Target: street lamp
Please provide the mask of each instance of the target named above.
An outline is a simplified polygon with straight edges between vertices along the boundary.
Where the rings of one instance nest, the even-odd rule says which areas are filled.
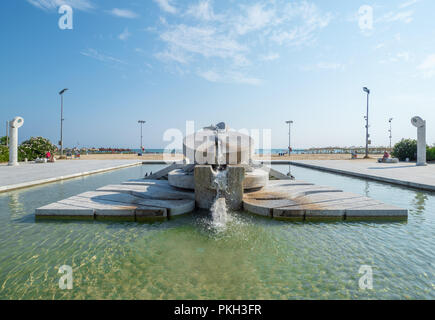
[[[392,124],[393,118],[390,118],[389,121],[390,129],[389,127],[389,131],[390,147],[390,152],[392,148]]]
[[[370,91],[366,86],[365,88],[364,86],[363,91],[367,93],[367,111],[365,119],[366,119],[366,152],[365,157],[366,159],[369,158],[369,136],[370,138],[369,131],[369,99]]]
[[[287,123],[286,124],[290,125],[289,126],[289,145],[288,143],[289,157],[291,154],[291,126],[294,122],[290,120],[285,122]],[[291,170],[291,166],[289,162],[289,171],[287,175],[290,177],[292,177]]]
[[[67,87],[59,92],[59,94],[61,97],[61,132],[60,141],[59,143],[61,148],[60,153],[61,157],[63,154],[63,120],[64,122],[63,113],[63,95],[68,89]]]
[[[9,147],[9,121],[6,121],[6,147]]]
[[[144,149],[143,146],[143,124],[144,124],[147,122],[143,120],[139,120],[138,123],[140,124],[141,128],[141,151],[142,153]]]
[[[291,124],[295,123],[292,121],[286,121],[286,124],[290,125],[289,126],[289,145],[288,143],[289,154],[290,156],[291,150]]]

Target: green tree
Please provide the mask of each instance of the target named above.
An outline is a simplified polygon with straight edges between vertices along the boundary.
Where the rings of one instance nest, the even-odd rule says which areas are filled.
[[[0,163],[3,162],[8,162],[9,160],[9,152],[8,148],[4,145],[0,145]]]
[[[44,158],[47,152],[53,153],[57,150],[56,146],[52,144],[49,140],[42,137],[33,137],[28,140],[23,142],[18,149],[18,153],[19,161],[23,161],[26,157],[30,162],[38,158]]]
[[[431,147],[428,147],[427,150],[427,161],[435,161],[435,146]]]
[[[0,145],[2,146],[6,146],[6,143],[7,137],[5,136],[1,137],[0,138]]]
[[[395,145],[393,149],[392,155],[397,158],[401,161],[405,161],[408,157],[411,161],[416,160],[417,150],[417,141],[412,139],[403,139]]]

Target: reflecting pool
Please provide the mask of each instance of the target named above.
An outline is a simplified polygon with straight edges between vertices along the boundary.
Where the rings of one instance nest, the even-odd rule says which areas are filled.
[[[106,185],[144,176],[146,172],[157,171],[163,166],[147,165],[6,193],[0,195],[0,299],[314,299],[435,299],[435,238],[435,194],[301,168],[291,167],[292,172],[298,179],[336,187],[409,209],[408,221],[383,223],[367,222],[292,223],[280,222],[243,213],[231,213],[227,228],[217,231],[210,227],[210,218],[197,213],[177,218],[167,222],[150,224],[93,222],[36,222],[33,215],[35,208]],[[59,268],[63,265],[70,265],[73,271],[73,290],[59,289]],[[364,265],[373,269],[373,290],[363,290],[359,288],[360,268]],[[274,166],[278,170],[287,174],[289,166]]]

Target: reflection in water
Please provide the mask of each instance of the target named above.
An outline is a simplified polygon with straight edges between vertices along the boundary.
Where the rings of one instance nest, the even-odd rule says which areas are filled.
[[[413,202],[415,210],[415,212],[419,214],[423,214],[425,210],[425,203],[428,199],[428,195],[424,193],[420,192],[416,192],[415,195]]]
[[[367,197],[370,197],[370,185],[369,181],[366,180],[365,183],[364,191],[364,195]]]
[[[11,216],[11,218],[14,218],[14,216],[21,214],[26,211],[25,210],[24,206],[20,201],[20,197],[18,192],[13,192],[7,197],[9,198],[8,205],[10,210]]]

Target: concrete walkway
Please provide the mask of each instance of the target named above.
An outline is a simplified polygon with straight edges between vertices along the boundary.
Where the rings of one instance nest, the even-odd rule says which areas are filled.
[[[142,164],[142,161],[130,160],[68,160],[66,161],[59,161],[55,163],[38,164],[32,163],[21,163],[16,167],[10,167],[6,165],[0,165],[0,193],[17,189],[63,180],[69,179],[92,174],[119,169]]]
[[[363,178],[415,188],[431,191],[435,191],[435,164],[430,164],[424,167],[418,167],[413,163],[381,164],[374,161],[358,160],[315,160],[301,161],[290,161],[290,164],[303,167],[336,173]]]

